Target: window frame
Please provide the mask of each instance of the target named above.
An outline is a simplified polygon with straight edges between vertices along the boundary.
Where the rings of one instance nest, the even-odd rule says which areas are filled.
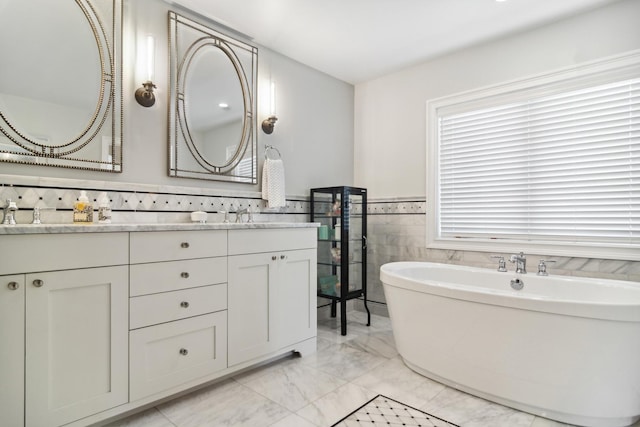
[[[546,73],[426,101],[426,109],[427,181],[426,248],[475,251],[497,253],[514,253],[522,251],[526,253],[574,257],[583,257],[605,259],[640,260],[640,244],[619,244],[607,242],[563,241],[557,240],[501,238],[497,237],[485,238],[476,237],[454,238],[441,236],[439,224],[440,201],[439,160],[439,128],[438,124],[439,112],[449,109],[457,109],[472,110],[494,105],[497,98],[506,103],[525,94],[533,96],[546,93],[545,89],[552,87],[567,91],[629,78],[640,76],[640,50]]]

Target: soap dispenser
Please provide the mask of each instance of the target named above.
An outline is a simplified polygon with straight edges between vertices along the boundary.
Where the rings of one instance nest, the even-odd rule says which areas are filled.
[[[74,204],[73,219],[74,223],[93,223],[93,207],[91,203],[90,203],[86,194],[86,191],[82,190],[79,198]]]
[[[111,223],[111,215],[112,211],[111,210],[110,201],[106,193],[102,192],[99,196],[98,201],[98,222],[102,224],[106,224]]]

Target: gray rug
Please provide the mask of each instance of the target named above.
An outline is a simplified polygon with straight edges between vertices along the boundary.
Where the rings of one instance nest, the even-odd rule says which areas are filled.
[[[354,411],[336,423],[331,427],[360,427],[364,426],[373,427],[408,426],[415,427],[460,427],[458,425],[407,405],[395,400],[382,395],[378,395],[358,408]]]

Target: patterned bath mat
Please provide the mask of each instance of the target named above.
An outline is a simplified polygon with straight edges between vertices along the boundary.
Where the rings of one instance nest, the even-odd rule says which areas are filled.
[[[408,426],[415,427],[460,427],[460,426],[382,395],[378,395],[358,408],[354,411],[336,423],[331,427],[360,427],[364,426],[373,427]]]

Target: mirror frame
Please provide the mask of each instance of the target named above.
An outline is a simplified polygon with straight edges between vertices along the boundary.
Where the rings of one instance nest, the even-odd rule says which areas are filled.
[[[81,10],[87,20],[95,39],[100,59],[100,83],[98,100],[95,110],[83,131],[76,137],[61,144],[49,145],[28,136],[28,132],[11,123],[7,116],[0,110],[0,132],[22,150],[13,151],[5,146],[0,147],[0,161],[23,164],[49,166],[106,172],[122,172],[123,109],[122,84],[122,23],[123,11],[122,0],[76,0],[76,4]],[[79,151],[90,144],[102,144],[100,158],[84,158]],[[100,131],[110,128],[111,141],[100,140]]]
[[[171,94],[169,104],[169,176],[176,177],[235,182],[253,184],[257,184],[257,149],[256,134],[257,124],[255,114],[256,108],[258,48],[254,46],[219,32],[170,10],[169,12],[169,50]],[[190,131],[187,116],[185,94],[188,83],[187,78],[194,59],[202,50],[211,47],[218,49],[226,56],[236,73],[241,87],[244,106],[242,130],[240,141],[225,141],[231,144],[238,144],[238,148],[232,157],[222,164],[214,164],[201,153]],[[181,52],[177,45],[177,40],[184,41],[182,30],[195,31],[198,35],[193,37],[185,51]],[[234,173],[240,162],[251,158],[250,174],[244,175]],[[189,153],[197,165],[193,164],[188,165],[182,162],[178,153]],[[249,53],[251,60],[250,68],[240,61],[238,53]]]

